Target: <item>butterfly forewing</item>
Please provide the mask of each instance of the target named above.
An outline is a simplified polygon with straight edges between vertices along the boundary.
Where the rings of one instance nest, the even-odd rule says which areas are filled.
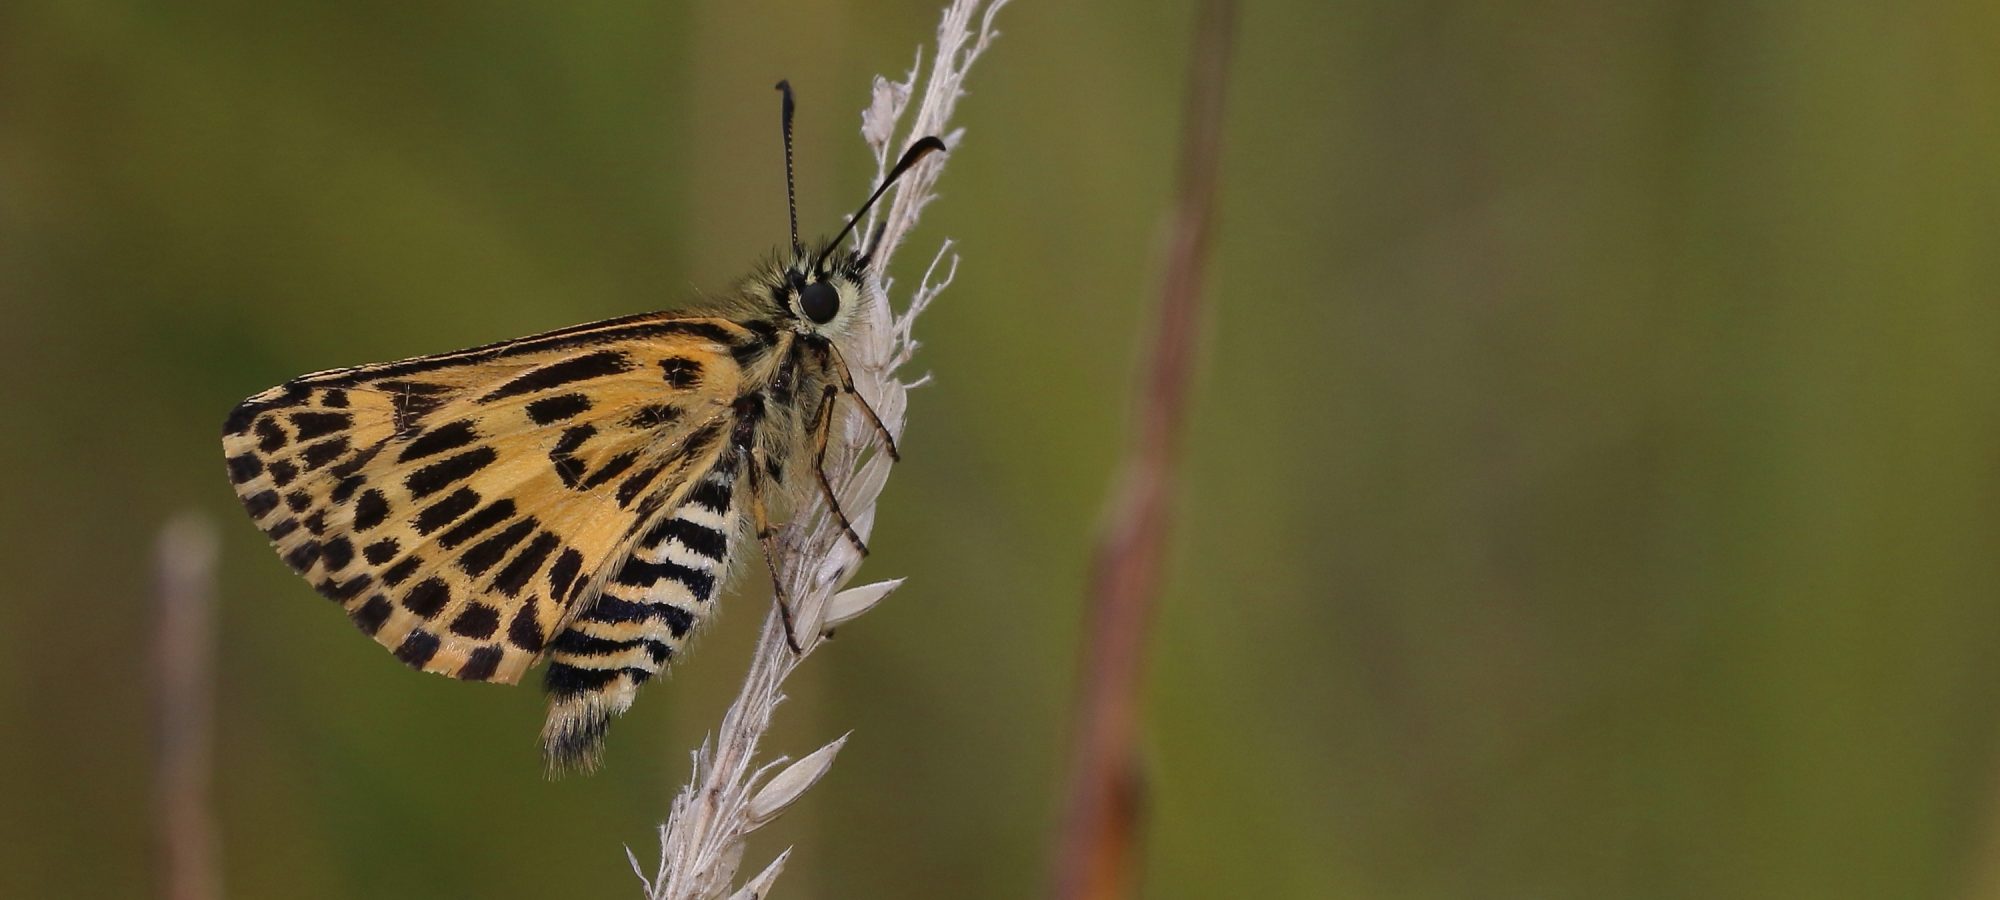
[[[313,374],[258,394],[239,406],[225,427],[224,449],[237,494],[286,562],[344,608],[359,627],[411,666],[468,679],[515,683],[577,612],[590,604],[639,541],[728,452],[731,403],[740,395],[743,359],[761,345],[757,334],[722,319],[655,314],[600,323],[443,355]]]

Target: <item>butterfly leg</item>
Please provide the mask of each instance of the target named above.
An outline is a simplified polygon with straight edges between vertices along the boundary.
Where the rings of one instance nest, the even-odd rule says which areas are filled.
[[[900,453],[895,439],[878,414],[857,389],[850,370],[843,357],[832,343],[822,339],[818,344],[829,367],[838,379],[842,390],[855,398],[856,402],[868,417],[892,460],[901,461]]]
[[[812,430],[812,439],[815,450],[813,470],[829,509],[848,539],[863,557],[869,554],[869,549],[860,537],[842,508],[825,471],[825,455],[828,447],[834,406],[840,390],[829,384],[825,388]]]
[[[766,464],[766,456],[762,448],[752,447],[749,451],[750,458],[745,468],[753,525],[771,577],[774,593],[788,645],[795,655],[802,654],[803,650],[797,638],[790,600],[784,589],[784,583],[776,565],[777,553],[775,529],[769,519],[763,488],[763,474]]]

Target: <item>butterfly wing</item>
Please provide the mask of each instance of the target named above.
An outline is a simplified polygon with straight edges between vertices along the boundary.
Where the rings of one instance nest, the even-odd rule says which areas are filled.
[[[552,637],[592,601],[654,522],[673,509],[728,450],[733,403],[743,389],[743,362],[763,348],[767,336],[722,319],[650,313],[447,354],[305,375],[241,403],[225,424],[223,445],[234,490],[286,563],[346,610],[358,627],[412,667],[466,679],[514,683],[545,651]]]

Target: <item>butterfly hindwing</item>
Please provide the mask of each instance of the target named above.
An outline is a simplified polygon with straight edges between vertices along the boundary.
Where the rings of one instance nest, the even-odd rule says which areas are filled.
[[[651,313],[453,353],[308,375],[250,398],[230,416],[223,439],[228,469],[240,499],[286,561],[323,594],[341,603],[358,626],[410,666],[467,679],[515,683],[622,569],[646,536],[724,459],[730,444],[731,407],[741,388],[742,362],[761,348],[760,334],[721,319]]]
[[[553,703],[543,735],[546,756],[556,767],[593,768],[608,721],[629,707],[639,687],[660,672],[681,650],[685,642],[714,612],[717,595],[728,576],[742,518],[737,512],[735,492],[739,455],[732,450],[694,481],[693,489],[647,532],[613,574],[594,603],[582,610],[552,642],[545,681]]]

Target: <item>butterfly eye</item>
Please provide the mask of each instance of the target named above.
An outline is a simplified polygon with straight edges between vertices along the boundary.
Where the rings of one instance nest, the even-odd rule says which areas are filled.
[[[830,282],[820,281],[805,286],[800,293],[799,300],[800,307],[804,314],[814,322],[823,325],[829,323],[836,315],[839,305],[837,291]]]

